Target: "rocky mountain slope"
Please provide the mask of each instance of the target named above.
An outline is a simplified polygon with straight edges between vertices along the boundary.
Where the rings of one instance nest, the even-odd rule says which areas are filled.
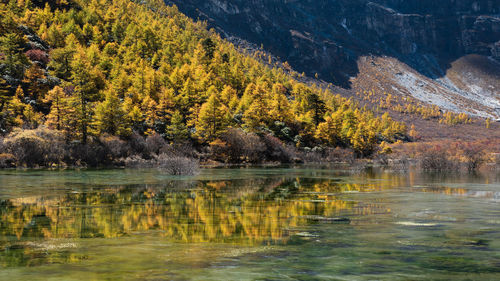
[[[351,91],[372,90],[412,97],[422,101],[438,105],[444,109],[478,116],[499,118],[500,101],[500,6],[497,0],[303,0],[181,0],[166,0],[167,4],[176,4],[182,12],[194,18],[205,20],[227,38],[237,37],[262,46],[268,51],[286,61],[295,69],[311,76],[318,74],[320,78]],[[379,71],[387,78],[384,83],[370,83],[373,89],[368,88],[362,81],[369,79],[367,68],[371,71]],[[374,57],[385,59],[387,63],[378,64],[372,61]]]

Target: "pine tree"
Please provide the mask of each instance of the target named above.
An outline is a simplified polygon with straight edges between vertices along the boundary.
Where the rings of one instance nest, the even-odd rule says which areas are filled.
[[[53,49],[50,54],[51,59],[48,65],[51,70],[52,74],[60,78],[67,80],[71,77],[71,65],[74,56],[79,45],[78,40],[74,34],[69,34],[65,40],[65,46],[60,48]]]
[[[120,101],[116,93],[112,90],[108,90],[105,94],[105,100],[96,106],[95,115],[95,126],[98,133],[99,134],[107,133],[113,135],[127,136],[131,134],[131,131],[128,126],[127,121],[126,114],[123,109]]]
[[[29,65],[28,58],[24,54],[23,50],[24,46],[24,39],[17,33],[12,32],[0,37],[0,53],[2,54],[0,62],[5,64],[5,74],[17,79],[22,79],[24,73],[25,67]]]
[[[86,143],[88,137],[89,127],[92,122],[93,107],[89,104],[98,98],[98,91],[95,79],[92,72],[91,73],[92,68],[88,59],[83,49],[80,48],[76,54],[71,66],[72,70],[71,77],[72,82],[75,87],[75,106],[78,111],[77,121],[82,143]]]
[[[337,146],[342,144],[341,132],[342,126],[342,111],[338,111],[330,115],[325,118],[325,121],[319,124],[316,131],[316,137],[326,143],[333,146]]]
[[[268,95],[265,88],[261,85],[257,85],[253,92],[251,104],[245,112],[243,117],[244,125],[248,129],[256,131],[263,127],[265,127],[270,119],[269,116],[269,107],[267,103]]]
[[[166,132],[167,138],[171,140],[175,143],[177,143],[185,141],[189,138],[189,132],[187,127],[184,121],[184,119],[180,112],[181,111],[176,110],[172,116],[171,120],[171,124],[167,127]]]
[[[293,113],[291,112],[291,108],[288,99],[285,94],[287,89],[281,84],[277,84],[273,86],[273,91],[272,95],[270,108],[271,108],[269,113],[270,117],[277,121],[288,123],[293,119]]]
[[[207,101],[202,106],[199,114],[198,121],[196,125],[196,132],[203,140],[207,141],[211,141],[218,137],[220,133],[224,130],[227,123],[226,117],[227,109],[220,101],[218,97],[218,93],[214,87],[210,87],[209,91],[211,94]]]
[[[27,92],[32,99],[38,102],[42,100],[48,90],[46,86],[41,82],[45,77],[44,71],[36,64],[33,64],[26,70],[23,82],[28,85]]]
[[[307,108],[308,110],[313,112],[313,119],[316,126],[323,120],[323,117],[327,110],[326,106],[323,100],[315,93],[309,93],[306,97],[307,104]]]
[[[47,119],[46,124],[50,127],[60,130],[67,129],[63,124],[66,124],[65,119],[69,113],[69,103],[68,98],[61,87],[56,86],[51,90],[49,91],[43,101],[50,104],[50,112],[45,119]]]
[[[4,110],[5,106],[10,100],[12,97],[10,93],[10,86],[1,76],[0,78],[0,112],[2,112]]]

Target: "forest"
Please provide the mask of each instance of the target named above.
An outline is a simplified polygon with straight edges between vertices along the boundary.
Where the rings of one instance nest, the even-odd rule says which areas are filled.
[[[0,162],[19,166],[81,165],[95,166],[113,164],[118,160],[133,156],[148,159],[163,153],[168,153],[232,163],[273,161],[288,162],[310,151],[325,153],[335,148],[352,151],[357,158],[369,156],[389,143],[408,140],[406,125],[395,121],[387,114],[378,115],[353,101],[336,94],[330,89],[300,82],[281,67],[268,64],[257,55],[244,52],[223,39],[203,22],[195,22],[185,16],[174,6],[167,6],[159,0],[137,2],[126,0],[69,0],[47,1],[11,0],[0,3]]]

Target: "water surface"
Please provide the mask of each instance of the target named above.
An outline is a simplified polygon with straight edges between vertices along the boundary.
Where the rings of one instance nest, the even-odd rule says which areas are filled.
[[[500,280],[500,177],[494,173],[483,175],[432,175],[415,172],[399,173],[374,171],[357,173],[330,168],[297,167],[293,168],[258,168],[206,169],[197,177],[175,177],[163,175],[159,170],[0,171],[0,280],[290,280]]]

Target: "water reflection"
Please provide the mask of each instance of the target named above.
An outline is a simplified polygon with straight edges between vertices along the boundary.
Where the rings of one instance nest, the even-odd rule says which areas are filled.
[[[410,252],[420,245],[429,245],[427,239],[408,239],[413,236],[420,237],[423,228],[442,227],[443,222],[465,222],[468,218],[456,218],[460,208],[468,208],[467,204],[454,205],[445,199],[435,203],[449,208],[446,212],[420,208],[427,198],[418,195],[440,195],[446,198],[450,197],[480,199],[488,202],[499,199],[499,191],[493,190],[472,189],[459,184],[448,185],[444,179],[427,178],[412,172],[407,174],[373,173],[352,176],[340,175],[323,170],[317,170],[299,173],[291,170],[263,176],[259,171],[243,176],[207,180],[208,176],[196,179],[151,181],[146,184],[105,184],[106,176],[99,183],[71,182],[71,188],[54,190],[44,195],[34,195],[24,191],[24,196],[12,196],[15,192],[10,193],[0,200],[0,267],[11,267],[79,263],[93,257],[86,251],[82,251],[81,243],[125,238],[142,236],[146,233],[158,240],[187,245],[198,243],[231,245],[249,247],[272,245],[287,247],[298,244],[297,238],[320,241],[321,230],[332,234],[337,229],[343,229],[335,236],[321,237],[322,245],[356,247],[357,243],[363,243],[363,249],[357,247],[358,254],[367,251],[366,256],[383,253],[399,253],[403,256],[402,250]],[[489,242],[482,239],[482,232],[476,240],[463,240],[464,233],[448,230],[439,236],[433,235],[433,242],[441,245],[485,247]],[[484,180],[464,179],[464,183],[483,184]],[[488,217],[488,224],[499,224],[498,220]],[[371,245],[386,245],[384,249],[373,249]],[[399,248],[389,249],[395,240]],[[314,226],[340,224],[321,228]],[[398,208],[398,214],[393,214],[393,208]],[[434,263],[424,264],[431,269]],[[490,213],[499,212],[494,208]]]
[[[137,186],[123,186],[83,192],[74,192],[59,196],[48,196],[26,197],[1,201],[0,210],[0,235],[2,243],[20,241],[32,238],[90,238],[97,237],[112,238],[143,231],[158,230],[165,237],[185,242],[220,242],[245,244],[286,242],[290,228],[306,223],[308,216],[318,216],[329,217],[339,215],[342,211],[356,206],[356,202],[337,199],[338,192],[371,190],[371,187],[352,184],[344,184],[333,181],[325,181],[304,183],[296,179],[281,179],[270,181],[211,181],[194,183],[188,189],[159,185]]]

